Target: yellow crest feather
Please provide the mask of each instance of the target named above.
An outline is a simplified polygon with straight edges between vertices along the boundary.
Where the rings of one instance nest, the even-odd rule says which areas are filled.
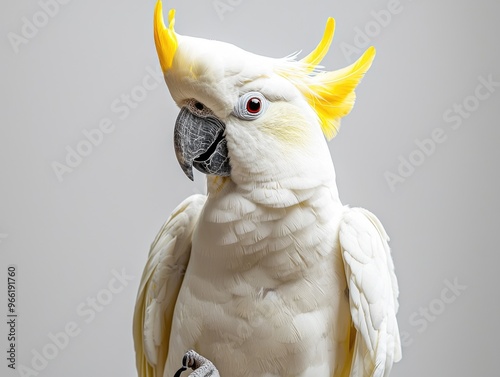
[[[370,67],[375,56],[375,47],[370,47],[356,62],[345,68],[336,71],[328,72],[321,72],[316,75],[309,78],[307,87],[303,93],[310,104],[317,113],[323,132],[328,140],[332,139],[337,133],[340,126],[340,119],[350,113],[354,105],[355,99],[355,89],[367,71]]]
[[[285,61],[277,65],[275,69],[278,74],[288,79],[302,92],[309,104],[315,111],[324,134],[328,140],[332,139],[337,133],[340,126],[340,119],[352,110],[355,100],[355,94],[354,90],[370,67],[375,56],[375,48],[370,46],[356,62],[345,68],[330,72],[321,71],[316,68],[328,51],[333,38],[335,23],[333,18],[329,18],[322,39],[313,52],[308,55],[300,61]]]
[[[169,22],[168,28],[165,26],[163,16],[162,1],[158,0],[156,4],[154,16],[154,36],[157,53],[160,61],[160,64],[164,73],[170,69],[178,46],[177,36],[174,29],[175,21],[175,9],[171,9],[168,16]]]
[[[315,49],[308,55],[301,60],[301,62],[308,66],[309,71],[313,71],[316,67],[322,60],[327,53],[333,39],[335,28],[335,22],[333,18],[329,17],[327,21],[324,33],[322,39]]]

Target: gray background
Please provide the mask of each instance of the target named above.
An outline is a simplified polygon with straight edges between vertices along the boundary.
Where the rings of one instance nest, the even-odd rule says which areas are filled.
[[[378,52],[375,62],[359,88],[357,105],[344,122],[339,136],[330,143],[341,197],[346,204],[368,208],[380,218],[389,233],[401,289],[399,319],[405,343],[403,360],[393,370],[392,376],[497,376],[500,307],[498,290],[499,136],[499,86],[483,101],[472,98],[481,77],[500,81],[500,5],[499,1],[401,0],[389,23],[376,29],[373,15],[395,1],[303,1],[293,0],[223,1],[169,0],[163,6],[176,8],[178,33],[227,41],[257,53],[279,58],[301,49],[308,53],[320,39],[327,16],[336,17],[337,29],[333,47],[323,63],[327,69],[338,69],[350,63],[360,54],[347,55],[340,46],[355,46],[357,30],[369,29]],[[158,65],[152,35],[153,0],[68,1],[15,53],[7,33],[21,34],[24,16],[31,20],[41,9],[38,2],[3,0],[1,15],[0,159],[2,180],[0,187],[0,323],[6,322],[6,265],[18,265],[18,365],[32,366],[33,352],[40,352],[52,342],[49,337],[73,322],[80,332],[39,372],[39,376],[135,376],[131,326],[135,295],[150,243],[173,208],[186,196],[204,190],[201,176],[192,184],[178,167],[172,148],[172,132],[177,110],[164,84],[146,92],[136,88]],[[68,147],[75,148],[85,137],[82,131],[97,128],[103,118],[109,118],[116,128],[60,182],[52,167],[53,161],[64,163]],[[391,191],[384,174],[398,171],[399,156],[419,158],[415,140],[428,139],[439,127],[447,138]],[[134,90],[147,96],[127,115],[112,110],[111,104]],[[458,130],[442,118],[451,107],[465,101],[474,110],[462,118]],[[108,303],[93,318],[78,311],[94,296]],[[113,281],[113,271],[135,277],[121,285]],[[7,345],[7,325],[0,326],[2,356]],[[8,369],[3,355],[0,365],[1,376],[18,375]],[[454,294],[446,289],[446,281],[462,286]],[[110,281],[122,290],[110,296],[107,286]],[[221,14],[214,9],[220,2],[230,6]]]

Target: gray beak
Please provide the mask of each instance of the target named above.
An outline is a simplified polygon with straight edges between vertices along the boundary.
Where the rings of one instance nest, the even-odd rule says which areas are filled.
[[[225,124],[213,115],[204,117],[193,114],[187,107],[183,107],[180,112],[175,123],[174,136],[174,145],[177,159],[182,169],[189,179],[194,180],[192,168],[193,166],[201,172],[210,175],[225,176],[229,176],[231,171],[230,167],[226,140],[224,136],[225,128]]]

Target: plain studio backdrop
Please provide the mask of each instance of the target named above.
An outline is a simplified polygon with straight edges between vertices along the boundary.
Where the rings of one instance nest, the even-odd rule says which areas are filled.
[[[197,174],[194,183],[187,179],[176,162],[172,143],[173,127],[178,111],[162,81],[152,35],[154,1],[113,0],[95,1],[44,0],[27,2],[3,0],[1,12],[0,162],[1,166],[0,205],[0,376],[136,376],[131,323],[136,293],[151,241],[174,207],[189,194],[204,192],[204,176]],[[351,64],[371,44],[378,49],[374,64],[357,90],[358,100],[351,114],[344,119],[339,135],[330,142],[342,203],[368,208],[379,217],[389,233],[401,291],[399,319],[404,347],[402,361],[394,367],[392,376],[497,376],[500,305],[498,287],[499,164],[500,52],[500,5],[499,1],[363,0],[314,1],[166,0],[163,8],[177,8],[176,30],[182,34],[226,41],[258,54],[280,58],[302,49],[302,57],[318,44],[328,15],[336,18],[337,28],[332,48],[322,64],[330,71]],[[7,267],[17,266],[16,371],[8,369]]]

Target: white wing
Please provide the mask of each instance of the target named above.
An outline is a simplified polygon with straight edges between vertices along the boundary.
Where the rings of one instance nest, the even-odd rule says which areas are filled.
[[[353,322],[357,331],[354,346],[350,377],[388,377],[393,363],[401,360],[401,345],[396,315],[398,308],[398,287],[388,243],[389,238],[379,220],[369,211],[359,208],[347,209],[341,223],[339,236],[349,292],[350,308]]]
[[[162,377],[168,351],[173,312],[178,295],[190,257],[193,231],[206,199],[204,195],[195,195],[188,198],[177,207],[159,232],[151,247],[147,263],[140,284],[134,315],[134,338],[137,368],[140,377]]]

